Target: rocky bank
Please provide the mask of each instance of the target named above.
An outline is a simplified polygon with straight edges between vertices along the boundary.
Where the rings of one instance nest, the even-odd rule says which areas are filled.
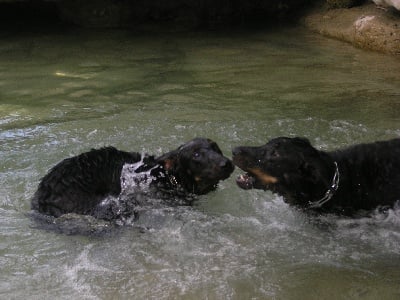
[[[395,55],[400,55],[400,12],[394,9],[377,7],[374,3],[368,1],[364,4],[359,6],[348,8],[340,8],[334,9],[322,4],[307,13],[302,19],[302,24],[311,30],[325,36],[348,42],[359,48],[367,49]]]
[[[30,21],[38,22],[42,26],[51,27],[55,24],[71,24],[83,27],[105,28],[128,27],[135,30],[151,24],[150,28],[164,30],[165,27],[189,30],[217,28],[221,25],[225,28],[238,28],[249,22],[257,22],[262,25],[272,28],[278,24],[286,24],[290,26],[300,23],[311,30],[325,36],[351,43],[357,47],[400,56],[400,11],[393,8],[400,4],[400,0],[372,0],[382,5],[389,3],[392,8],[379,8],[370,0],[250,0],[246,1],[234,0],[87,0],[0,0],[0,29],[25,30],[32,27]]]

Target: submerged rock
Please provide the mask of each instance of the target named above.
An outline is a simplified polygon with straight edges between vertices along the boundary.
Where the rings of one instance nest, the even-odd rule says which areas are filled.
[[[109,231],[113,226],[110,222],[103,220],[87,215],[83,215],[72,213],[68,213],[70,214],[65,214],[59,217],[54,219],[54,224],[56,225],[56,229],[60,231],[65,234],[73,235],[77,234],[84,235],[93,235],[103,234]]]
[[[86,215],[82,215],[73,213],[65,214],[57,218],[52,216],[44,215],[36,211],[32,211],[27,214],[34,222],[33,227],[41,229],[59,232],[68,235],[82,235],[89,236],[93,235],[98,236],[103,235],[112,231],[112,229],[116,228],[116,225],[111,222],[104,220],[98,219],[94,217]]]

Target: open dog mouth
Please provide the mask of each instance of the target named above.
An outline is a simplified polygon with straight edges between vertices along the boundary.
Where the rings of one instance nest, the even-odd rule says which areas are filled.
[[[246,169],[247,173],[238,176],[237,180],[236,181],[239,187],[243,189],[268,189],[274,184],[278,182],[277,178],[268,174],[267,174],[258,168],[252,168],[250,169]]]
[[[246,190],[251,189],[262,189],[266,190],[271,188],[272,185],[278,182],[277,177],[272,176],[264,171],[251,160],[239,154],[240,148],[238,148],[233,150],[233,163],[245,172],[247,172],[243,174],[238,176],[236,180],[237,185],[241,188]]]
[[[246,174],[242,174],[237,177],[236,182],[239,187],[246,190],[248,189],[252,189],[255,182],[255,178],[248,173],[244,173]]]

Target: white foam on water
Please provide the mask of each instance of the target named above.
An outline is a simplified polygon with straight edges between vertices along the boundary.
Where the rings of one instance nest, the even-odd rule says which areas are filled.
[[[141,160],[132,164],[125,164],[122,169],[120,178],[121,186],[121,194],[116,199],[115,197],[108,200],[112,202],[112,208],[115,214],[119,216],[118,224],[123,225],[133,225],[135,218],[135,214],[140,211],[152,208],[161,202],[153,197],[150,191],[150,184],[157,178],[151,174],[154,169],[160,167],[157,165],[145,171],[139,169],[145,166],[145,155],[142,154]]]
[[[149,185],[152,181],[156,179],[155,177],[151,175],[151,171],[157,167],[157,165],[150,169],[146,171],[138,171],[139,168],[143,167],[145,155],[142,154],[141,157],[142,157],[140,161],[132,164],[124,164],[122,170],[120,179],[121,181],[121,194],[127,193],[131,191],[131,190],[135,191],[139,189],[140,190],[144,190],[148,189]]]
[[[95,292],[91,286],[91,282],[87,280],[86,274],[89,274],[99,276],[106,276],[104,275],[115,273],[115,271],[105,267],[97,264],[91,259],[90,254],[94,244],[85,245],[81,252],[80,252],[72,263],[64,265],[64,275],[66,279],[66,284],[70,287],[82,297],[85,299],[99,299],[95,296]]]

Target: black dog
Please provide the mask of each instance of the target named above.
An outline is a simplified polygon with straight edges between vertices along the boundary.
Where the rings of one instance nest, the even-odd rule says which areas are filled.
[[[283,196],[285,202],[305,208],[309,208],[325,212],[333,212],[352,216],[357,210],[371,210],[379,206],[392,206],[400,197],[400,139],[396,139],[368,144],[359,144],[346,149],[329,152],[320,151],[314,148],[307,139],[280,137],[271,140],[265,145],[258,147],[238,147],[233,150],[233,163],[248,173],[238,177],[237,184],[244,189],[259,189],[270,190]]]
[[[141,162],[134,172],[150,174],[142,179],[147,180],[149,185],[158,189],[183,191],[187,193],[200,194],[205,194],[215,189],[219,181],[228,178],[233,171],[234,167],[231,161],[223,155],[217,144],[209,139],[195,138],[177,149],[155,158],[151,156],[143,156],[138,153],[121,151],[111,147],[94,150],[63,160],[50,170],[48,174],[43,177],[32,200],[32,209],[44,214],[57,217],[67,213],[73,213],[97,216],[96,211],[99,204],[108,196],[118,196],[121,192],[121,173],[124,165]]]

